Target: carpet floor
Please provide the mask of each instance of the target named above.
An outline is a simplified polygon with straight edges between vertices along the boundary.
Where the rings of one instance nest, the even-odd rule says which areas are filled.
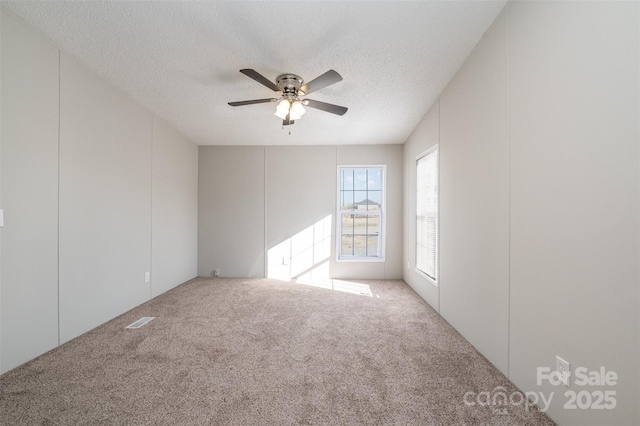
[[[478,403],[474,396],[482,392],[503,393],[521,402],[519,391],[408,286],[400,280],[333,281],[329,289],[265,279],[210,279],[196,278],[23,365],[0,376],[0,424],[5,425],[353,425],[359,424],[398,425],[554,424],[545,414],[523,403]],[[139,329],[124,328],[143,316],[157,317]]]

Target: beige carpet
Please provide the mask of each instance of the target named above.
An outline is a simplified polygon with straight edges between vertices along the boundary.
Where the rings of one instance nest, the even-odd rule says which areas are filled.
[[[467,392],[493,392],[502,385],[509,396],[518,390],[402,281],[375,281],[337,282],[329,289],[263,279],[195,279],[0,377],[0,424],[5,425],[302,425],[379,424],[400,425],[505,424],[554,424],[543,414],[523,404],[474,406],[464,403]],[[124,329],[127,325],[144,316],[158,317],[138,330]]]

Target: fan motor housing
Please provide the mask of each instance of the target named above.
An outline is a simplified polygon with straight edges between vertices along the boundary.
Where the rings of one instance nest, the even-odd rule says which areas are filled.
[[[289,73],[280,75],[276,78],[276,85],[282,89],[283,94],[290,94],[297,95],[298,90],[304,82],[302,78],[294,74]]]

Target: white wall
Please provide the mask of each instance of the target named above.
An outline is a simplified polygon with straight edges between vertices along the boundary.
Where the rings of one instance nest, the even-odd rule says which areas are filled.
[[[264,277],[264,271],[265,223],[264,225],[265,147],[254,147],[200,146],[199,150],[198,263],[198,275],[211,277],[216,269],[225,277]]]
[[[154,116],[153,123],[152,200],[151,297],[154,297],[197,275],[198,194],[198,147],[162,120]]]
[[[510,127],[511,131],[511,268],[510,376],[515,383],[526,389],[538,389],[533,372],[537,366],[552,366],[556,354],[574,364],[596,370],[603,366],[616,372],[621,379],[616,389],[617,410],[563,410],[561,397],[557,398],[550,411],[553,417],[564,423],[585,424],[639,424],[639,376],[640,351],[638,312],[639,199],[638,194],[639,112],[639,2],[513,3],[509,12]]]
[[[283,258],[289,272],[283,276],[298,276],[302,274],[326,269],[335,254],[334,239],[327,241],[326,250],[322,251],[323,234],[323,220],[330,216],[332,224],[330,232],[325,232],[329,238],[334,235],[335,225],[336,185],[336,146],[276,146],[267,148],[266,185],[266,244],[268,268],[267,276],[273,276],[274,266],[283,263]],[[328,274],[333,276],[334,271],[329,268]]]
[[[197,147],[119,91],[108,85],[8,13],[2,12],[2,95],[1,187],[5,224],[2,230],[0,339],[2,354],[0,372],[4,372],[120,314],[155,295],[196,275]],[[145,283],[144,274],[150,270],[153,258],[157,282]]]
[[[318,269],[334,278],[399,278],[401,274],[402,228],[402,145],[367,146],[346,147],[324,146],[215,147],[200,147],[199,182],[199,275],[211,276],[213,269],[219,269],[221,276],[273,276],[275,268],[278,276],[288,279]],[[387,166],[387,241],[385,262],[335,262],[335,221],[337,193],[337,164],[383,164]]]
[[[6,224],[2,229],[2,289],[1,326],[2,350],[0,371],[5,371],[56,346],[58,342],[58,239],[58,50],[4,12],[2,18],[2,97],[2,147],[2,207]]]
[[[66,55],[61,54],[60,135],[60,340],[65,342],[128,310],[149,299],[151,292],[150,283],[145,283],[144,274],[151,271],[151,191],[152,115],[137,104],[119,93]]]
[[[408,269],[403,276],[430,303],[439,298],[439,312],[522,390],[554,395],[548,412],[559,424],[639,424],[640,309],[640,268],[639,89],[639,4],[635,2],[522,2],[509,4],[405,145],[405,179],[415,181],[415,155],[431,146],[439,133],[441,186],[440,283],[437,289]],[[536,385],[537,367],[555,368],[556,354],[578,367],[597,370],[602,366],[619,374],[619,383],[612,387],[573,386],[569,388]],[[614,410],[565,409],[565,391],[615,390],[617,405]],[[406,224],[405,259],[414,264],[415,230]],[[405,191],[414,200],[405,200],[405,220],[415,220],[415,196],[409,187]]]
[[[439,200],[440,244],[439,248],[440,300],[440,314],[504,373],[508,370],[509,268],[509,150],[507,135],[507,125],[506,44],[506,18],[502,14],[442,94],[440,99]]]

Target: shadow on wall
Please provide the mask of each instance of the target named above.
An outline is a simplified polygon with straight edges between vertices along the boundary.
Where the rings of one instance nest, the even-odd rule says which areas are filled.
[[[332,242],[332,215],[329,215],[273,247],[269,248],[267,254],[267,277],[274,279],[359,295],[374,297],[368,284],[340,280],[330,279],[330,261]]]

